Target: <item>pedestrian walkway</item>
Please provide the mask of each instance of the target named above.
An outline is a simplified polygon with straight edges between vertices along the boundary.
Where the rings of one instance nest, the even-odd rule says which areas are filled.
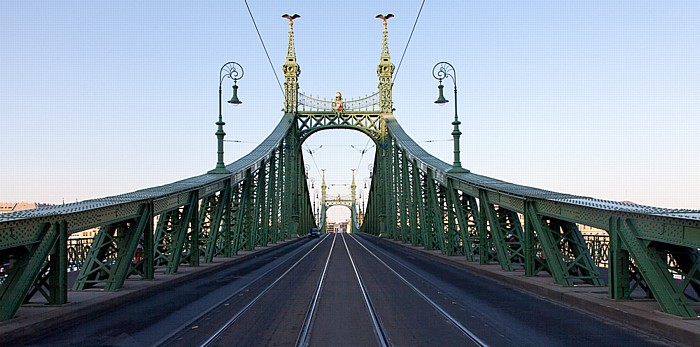
[[[21,345],[21,341],[34,335],[57,329],[68,324],[78,324],[82,321],[111,308],[123,305],[150,295],[155,295],[159,292],[183,282],[193,280],[203,275],[214,271],[224,266],[229,266],[268,252],[274,249],[303,239],[299,238],[281,242],[265,247],[258,247],[252,251],[239,251],[235,257],[215,257],[212,263],[202,263],[199,267],[185,266],[180,266],[176,274],[165,274],[161,272],[156,272],[153,280],[144,280],[135,278],[127,279],[123,288],[117,291],[111,292],[100,289],[90,289],[78,291],[69,290],[68,297],[69,303],[62,305],[47,305],[43,303],[29,304],[22,305],[18,311],[15,318],[4,322],[0,322],[0,345]]]
[[[570,287],[566,287],[555,284],[552,278],[546,274],[533,277],[526,277],[523,271],[504,272],[498,264],[486,265],[480,265],[474,262],[468,262],[464,256],[450,256],[444,255],[438,250],[427,250],[397,241],[384,239],[384,241],[401,245],[419,253],[428,255],[444,263],[450,264],[464,268],[488,278],[499,281],[552,301],[616,322],[680,343],[695,346],[700,345],[700,319],[692,319],[682,318],[662,312],[656,301],[649,299],[639,299],[624,301],[618,301],[609,299],[607,287],[601,287],[589,285],[577,285]]]

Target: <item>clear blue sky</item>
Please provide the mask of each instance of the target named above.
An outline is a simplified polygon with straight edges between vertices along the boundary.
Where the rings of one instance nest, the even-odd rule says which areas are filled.
[[[700,209],[700,1],[615,1],[427,1],[395,81],[394,100],[398,122],[428,151],[446,162],[452,161],[451,124],[453,108],[433,105],[438,90],[430,72],[434,64],[445,59],[456,67],[459,93],[459,113],[462,124],[462,164],[474,172],[507,181],[556,191],[658,206]],[[0,4],[0,201],[68,202],[112,195],[176,181],[205,172],[215,165],[218,71],[222,64],[233,59],[245,68],[245,76],[239,83],[240,106],[224,105],[227,139],[245,141],[226,143],[226,162],[231,162],[251,150],[274,128],[281,116],[283,97],[242,0],[230,1],[5,1]],[[391,59],[397,67],[422,1],[257,1],[248,1],[279,77],[285,56],[288,24],[280,15],[293,12],[302,15],[295,25],[297,59],[302,69],[300,84],[302,92],[329,98],[338,90],[348,99],[376,92],[382,26],[374,15],[391,12],[397,16],[389,21]],[[306,142],[315,155],[306,161],[319,189],[321,168],[326,170],[331,195],[346,194],[351,168],[358,168],[357,184],[362,187],[374,152],[360,156],[368,138],[357,132],[321,132]],[[226,94],[230,91],[230,81],[224,81]]]

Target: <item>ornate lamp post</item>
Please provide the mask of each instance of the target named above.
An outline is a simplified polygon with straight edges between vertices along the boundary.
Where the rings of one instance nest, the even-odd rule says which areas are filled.
[[[242,66],[235,62],[228,62],[223,65],[220,71],[219,98],[219,116],[217,124],[218,128],[216,133],[218,145],[218,160],[215,169],[209,171],[208,173],[215,174],[229,174],[231,172],[225,168],[224,159],[223,161],[224,149],[223,145],[225,134],[223,127],[224,123],[222,119],[222,83],[225,78],[229,78],[234,81],[232,98],[227,102],[231,104],[236,105],[243,103],[238,99],[237,92],[238,87],[236,82],[243,77],[244,73]]]
[[[443,89],[442,80],[449,77],[453,80],[454,90],[454,96],[455,114],[453,123],[454,127],[452,133],[454,145],[454,158],[453,167],[447,172],[452,173],[468,173],[470,171],[462,167],[460,159],[460,149],[459,140],[462,133],[459,129],[460,122],[458,118],[457,107],[457,95],[456,74],[452,65],[447,62],[438,62],[433,69],[433,74],[434,78],[439,80],[439,95],[435,103],[440,105],[449,102],[443,95]]]

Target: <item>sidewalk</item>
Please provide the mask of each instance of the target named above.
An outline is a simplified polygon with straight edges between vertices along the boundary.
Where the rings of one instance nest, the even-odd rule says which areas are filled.
[[[215,257],[212,263],[201,264],[199,267],[181,266],[176,274],[167,275],[161,272],[156,273],[153,280],[127,279],[122,289],[112,292],[108,292],[101,289],[91,289],[80,291],[69,290],[68,297],[69,303],[62,305],[51,306],[41,303],[22,305],[13,319],[0,323],[0,345],[21,344],[23,339],[73,323],[77,324],[101,312],[159,292],[183,282],[192,280],[225,266],[229,266],[268,252],[284,245],[302,240],[304,237],[280,242],[266,247],[258,247],[253,251],[239,251],[239,255],[232,257]]]
[[[549,300],[617,322],[680,343],[695,346],[700,345],[700,319],[692,319],[682,318],[662,312],[658,304],[653,300],[648,299],[624,301],[616,301],[609,298],[607,287],[599,287],[588,285],[578,285],[571,287],[566,287],[555,284],[551,276],[526,277],[523,271],[506,272],[501,269],[500,265],[481,265],[473,262],[469,262],[462,256],[445,256],[438,250],[430,251],[394,240],[382,239],[383,241],[395,243],[416,252],[431,256],[441,262],[465,268],[480,275],[505,283]]]

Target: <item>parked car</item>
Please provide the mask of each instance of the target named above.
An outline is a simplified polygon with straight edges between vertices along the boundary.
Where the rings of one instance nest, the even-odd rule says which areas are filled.
[[[308,238],[319,238],[320,236],[320,231],[316,228],[312,228],[309,234],[308,233]]]

